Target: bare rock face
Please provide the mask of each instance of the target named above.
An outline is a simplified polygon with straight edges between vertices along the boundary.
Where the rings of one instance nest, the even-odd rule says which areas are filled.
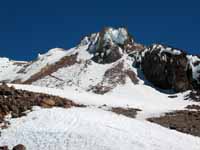
[[[132,37],[128,32],[127,29],[123,28],[113,29],[115,28],[104,28],[101,32],[96,35],[96,37],[97,38],[93,38],[93,41],[89,47],[88,50],[90,52],[94,55],[92,59],[94,61],[98,63],[105,64],[114,62],[120,59],[125,53],[129,53],[134,50],[143,48],[143,46],[135,43]]]
[[[186,53],[180,50],[175,49],[161,45],[154,45],[150,47],[149,47],[147,51],[145,53],[143,58],[142,59],[141,66],[143,71],[146,78],[156,86],[163,89],[173,89],[178,92],[183,91],[185,91],[192,88],[191,86],[192,74],[191,70],[189,66],[189,62],[187,58]]]
[[[92,91],[97,94],[104,94],[110,91],[119,85],[124,85],[126,82],[127,77],[131,80],[133,84],[138,84],[139,81],[135,72],[129,69],[124,67],[124,61],[122,61],[120,62],[111,68],[106,71],[103,78],[101,82],[94,86],[92,86],[90,91]]]

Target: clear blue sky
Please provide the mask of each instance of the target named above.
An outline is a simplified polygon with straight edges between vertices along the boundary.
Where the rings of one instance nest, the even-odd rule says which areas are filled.
[[[75,46],[84,35],[99,31],[106,26],[111,26],[115,27],[124,26],[128,28],[130,33],[135,37],[136,41],[148,45],[152,43],[162,43],[183,49],[191,53],[199,53],[200,47],[200,2],[192,0],[188,1],[179,0],[175,1],[169,0],[164,1],[160,0],[103,0],[99,1],[95,0],[69,0],[39,0],[2,0],[0,3],[0,56],[4,56],[19,60],[29,60],[35,58],[37,54],[45,52],[50,48],[61,47],[66,49]]]

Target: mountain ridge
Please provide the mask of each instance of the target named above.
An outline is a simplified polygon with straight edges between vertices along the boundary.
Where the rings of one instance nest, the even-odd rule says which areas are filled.
[[[126,78],[132,76],[131,80],[136,82],[140,80],[137,74],[137,69],[141,70],[147,80],[157,87],[163,89],[172,89],[178,92],[195,89],[199,89],[200,77],[200,58],[197,56],[188,55],[185,51],[159,44],[153,44],[149,46],[145,46],[141,44],[136,43],[131,35],[126,28],[114,28],[108,27],[97,33],[90,34],[90,35],[83,38],[77,46],[71,49],[67,50],[57,48],[49,50],[47,53],[40,55],[39,53],[37,60],[29,62],[10,61],[5,58],[1,58],[2,64],[0,67],[0,77],[1,82],[31,84],[51,87],[55,84],[59,87],[63,88],[66,86],[77,86],[84,90],[95,91],[99,93],[103,93],[113,89],[119,84],[125,83]],[[82,79],[80,78],[90,78],[86,82],[88,82],[88,86],[79,85]],[[106,78],[108,70],[112,70],[110,74],[116,74],[115,77]],[[71,78],[62,77],[67,73],[71,72]],[[90,69],[100,68],[98,74]],[[90,73],[83,75],[85,71]],[[74,65],[74,69],[71,70],[67,68],[73,68]],[[122,79],[117,80],[118,76]],[[118,68],[118,72],[117,70],[111,68]],[[89,77],[93,75],[98,77]],[[99,88],[103,90],[98,92]],[[95,82],[95,80],[99,80],[99,82]],[[74,77],[78,79],[75,81]],[[46,81],[49,85],[45,84]],[[107,83],[111,81],[113,83]]]

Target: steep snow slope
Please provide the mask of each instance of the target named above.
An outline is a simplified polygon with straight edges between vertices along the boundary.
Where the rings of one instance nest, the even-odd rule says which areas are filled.
[[[68,53],[64,50],[59,48],[57,48],[49,50],[46,54],[39,54],[37,60],[32,63],[27,67],[25,68],[24,73],[21,78],[22,82],[27,80],[28,79],[33,75],[40,71],[42,71],[40,70],[48,65],[54,64],[55,63],[65,56]]]
[[[68,86],[71,86],[75,88],[83,89],[87,90],[90,86],[94,86],[98,84],[103,78],[103,76],[106,71],[111,65],[101,65],[97,64],[94,62],[90,62],[90,65],[84,64],[83,63],[79,64],[77,64],[67,67],[61,68],[56,72],[41,79],[32,83],[33,85],[37,85],[45,87],[49,87],[54,88],[54,87],[58,88],[63,89]]]
[[[41,71],[42,71],[42,69],[50,65],[54,64],[68,54],[70,54],[71,51],[75,49],[72,48],[67,51],[59,48],[55,48],[48,51],[47,53],[43,54],[39,54],[37,60],[31,62],[27,62],[13,61],[6,58],[0,58],[0,80],[3,81],[12,82],[14,81],[23,82],[27,80],[32,76],[37,73]]]
[[[43,55],[39,55],[38,58],[38,60],[34,62],[19,62],[10,60],[6,58],[0,58],[0,69],[1,69],[0,73],[0,77],[1,81],[8,81],[12,82],[12,81],[24,78],[24,80],[31,76],[33,74],[40,70],[43,67],[48,64],[53,63],[61,58],[60,56],[61,54],[62,57],[61,50],[59,49],[52,49],[47,53]],[[60,55],[58,54],[60,53]]]
[[[8,129],[2,132],[2,136],[0,141],[0,145],[6,145],[13,146],[19,143],[26,145],[28,150],[67,150],[65,149],[74,150],[133,150],[131,149],[140,150],[200,150],[200,138],[192,137],[192,136],[169,130],[160,126],[144,121],[140,121],[113,114],[113,113],[93,108],[76,108],[66,109],[55,108],[51,109],[37,109],[26,116],[19,119],[12,119],[11,122],[12,126]]]

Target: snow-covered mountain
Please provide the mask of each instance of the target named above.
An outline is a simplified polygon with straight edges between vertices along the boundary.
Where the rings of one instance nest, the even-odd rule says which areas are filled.
[[[17,144],[24,144],[30,149],[60,150],[64,149],[103,150],[129,149],[144,150],[166,150],[170,149],[175,150],[185,149],[196,150],[200,149],[200,138],[191,136],[194,135],[200,136],[199,122],[194,121],[199,119],[200,91],[200,57],[187,54],[185,51],[165,45],[158,44],[154,44],[147,46],[137,43],[126,28],[105,28],[98,33],[94,33],[83,38],[77,46],[68,50],[58,48],[52,49],[44,54],[39,54],[37,59],[29,62],[17,61],[10,60],[7,58],[0,58],[0,81],[16,87],[15,93],[21,93],[16,90],[23,90],[37,93],[43,93],[69,99],[78,104],[86,106],[82,108],[69,108],[71,109],[57,108],[45,109],[43,108],[33,107],[33,112],[28,113],[25,117],[14,119],[7,119],[12,123],[8,129],[2,130],[2,138],[0,135],[0,145],[6,145],[13,146]],[[148,119],[162,116],[170,112],[177,113],[167,117],[167,121],[170,125],[159,119],[161,125],[178,130],[174,131],[154,124],[147,121]],[[8,109],[1,105],[5,104],[5,98],[18,100],[17,96],[12,91],[1,92],[4,98],[0,98],[0,122],[1,120],[1,111]],[[129,108],[137,110],[136,118],[132,118],[114,114],[111,110],[118,109],[125,111],[130,115]],[[185,127],[189,121],[192,127]],[[178,118],[170,120],[172,116],[178,116]],[[30,95],[25,93],[19,96]],[[12,94],[5,95],[6,92]],[[172,139],[166,139],[167,136]],[[188,133],[193,135],[183,134]],[[188,115],[190,119],[187,120]]]
[[[125,28],[114,29],[112,28],[104,28],[101,32],[92,34],[83,38],[79,45],[71,49],[67,50],[60,49],[58,48],[50,50],[45,54],[39,55],[37,59],[31,62],[20,62],[10,61],[6,58],[0,58],[1,65],[0,68],[0,80],[5,82],[30,84],[48,87],[54,87],[63,89],[67,86],[71,86],[80,90],[93,91],[97,93],[105,93],[120,84],[125,84],[127,78],[132,80],[133,84],[137,84],[141,81],[140,76],[138,73],[142,71],[145,77],[155,85],[161,88],[168,89],[173,89],[177,91],[185,91],[189,89],[197,88],[199,86],[200,78],[200,57],[188,55],[183,51],[162,45],[157,44],[147,47],[135,42],[133,38]]]

